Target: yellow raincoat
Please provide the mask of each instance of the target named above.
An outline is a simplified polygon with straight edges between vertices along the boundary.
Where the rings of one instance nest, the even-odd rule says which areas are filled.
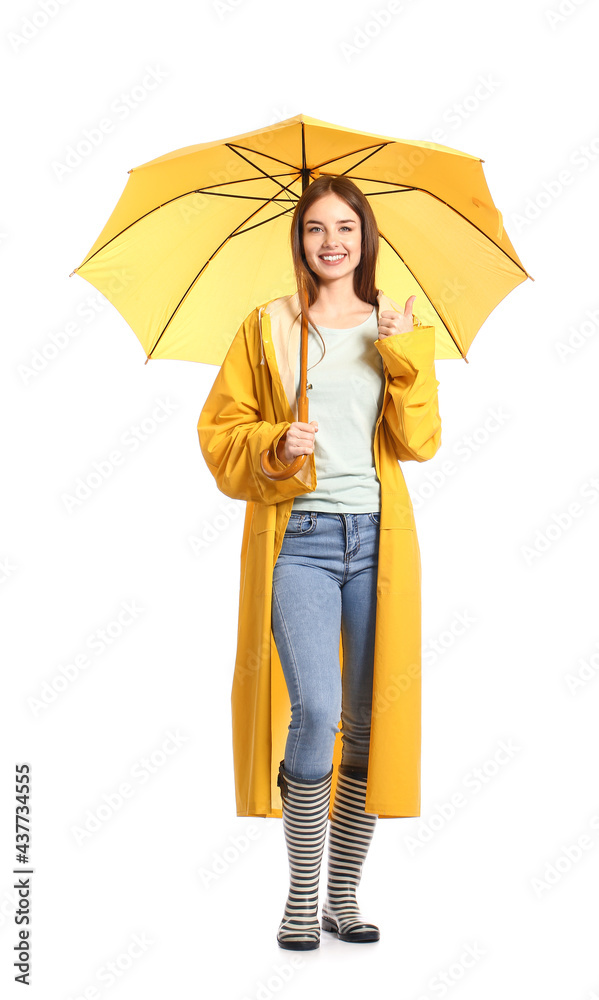
[[[241,558],[237,654],[231,695],[236,803],[238,816],[282,817],[277,775],[284,751],[291,714],[289,697],[271,627],[272,574],[295,497],[316,488],[314,453],[309,454],[298,474],[287,480],[269,480],[260,469],[260,453],[269,446],[275,467],[284,468],[274,453],[279,440],[296,419],[295,372],[300,340],[299,297],[297,292],[256,307],[243,322],[233,340],[200,415],[198,429],[201,451],[221,493],[246,502]],[[414,325],[414,330],[373,341],[384,362],[385,392],[374,435],[375,468],[381,485],[381,499],[372,718],[365,810],[381,818],[420,816],[421,694],[421,562],[412,505],[399,461],[432,459],[442,443],[434,362],[435,332],[432,326]],[[341,732],[334,746],[331,810],[341,755]],[[403,312],[403,308],[379,291],[377,309]],[[340,664],[343,669],[343,648],[340,636]]]

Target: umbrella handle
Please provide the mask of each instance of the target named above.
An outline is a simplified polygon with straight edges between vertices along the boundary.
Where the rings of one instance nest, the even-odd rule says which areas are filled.
[[[300,390],[298,400],[298,422],[308,422],[307,373],[307,317],[302,314],[301,338],[300,381]],[[261,467],[265,476],[272,480],[287,480],[297,473],[304,463],[307,455],[296,456],[292,463],[284,469],[280,470],[273,466],[268,448],[261,453]]]

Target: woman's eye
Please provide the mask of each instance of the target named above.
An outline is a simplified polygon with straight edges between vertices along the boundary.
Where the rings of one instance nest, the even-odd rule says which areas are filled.
[[[313,232],[318,230],[322,227],[314,226],[309,228],[308,232]],[[342,226],[341,229],[345,229],[349,231],[352,231],[350,227],[348,226]]]

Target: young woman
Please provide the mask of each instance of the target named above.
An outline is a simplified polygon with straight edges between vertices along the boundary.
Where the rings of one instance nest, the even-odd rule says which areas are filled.
[[[420,815],[420,557],[411,505],[398,460],[426,461],[436,453],[442,441],[434,363],[434,327],[414,326],[413,294],[401,308],[375,288],[378,230],[371,206],[357,186],[343,176],[320,176],[305,190],[293,212],[291,244],[298,291],[255,309],[238,331],[200,416],[198,431],[203,455],[222,492],[248,501],[243,545],[237,658],[232,693],[238,815],[282,815],[290,868],[290,888],[276,939],[284,949],[307,950],[319,947],[318,886],[327,825],[330,816],[327,891],[322,910],[322,927],[344,941],[366,942],[380,939],[378,927],[362,919],[355,894],[378,817]],[[300,380],[299,325],[302,307],[309,317],[308,351],[310,423],[295,421]],[[284,752],[276,777],[282,809],[273,804],[273,752],[281,743],[283,705],[275,671],[279,661],[288,698]],[[260,453],[269,446],[278,469],[306,454],[305,466],[289,480],[269,480],[260,467]]]

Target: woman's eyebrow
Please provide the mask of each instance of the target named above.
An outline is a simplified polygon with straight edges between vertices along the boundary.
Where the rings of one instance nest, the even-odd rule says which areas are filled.
[[[337,220],[337,224],[346,223],[355,223],[356,220],[352,219],[345,219],[343,220]],[[323,225],[322,221],[318,220],[311,219],[307,220],[305,224],[317,223]]]

